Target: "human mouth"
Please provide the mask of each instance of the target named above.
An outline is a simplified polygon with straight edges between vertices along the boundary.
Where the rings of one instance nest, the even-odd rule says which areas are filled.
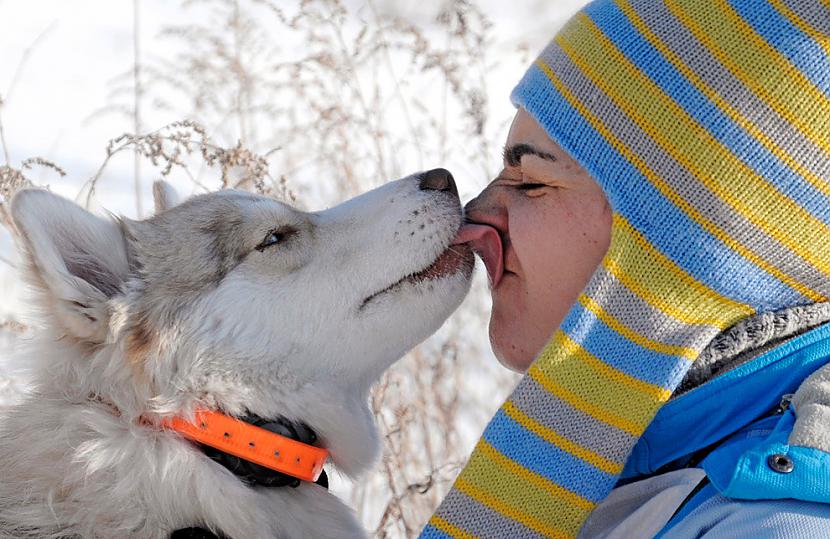
[[[504,272],[503,255],[503,245],[498,232],[493,226],[469,223],[462,226],[457,234],[453,244],[468,244],[474,252],[480,256],[486,267],[492,288],[496,288],[501,280]]]

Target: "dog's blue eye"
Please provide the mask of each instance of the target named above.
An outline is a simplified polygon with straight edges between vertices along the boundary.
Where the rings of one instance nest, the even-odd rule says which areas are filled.
[[[275,244],[281,241],[281,236],[279,234],[275,233],[271,233],[266,239],[264,242],[265,247],[266,246]]]
[[[256,250],[261,251],[268,247],[275,245],[281,242],[283,238],[282,234],[276,231],[271,231],[266,236],[264,240],[256,247]]]
[[[291,238],[298,234],[298,230],[291,226],[282,226],[271,230],[267,233],[261,243],[256,246],[255,250],[262,252],[264,250],[275,245],[286,243],[287,241],[290,242]]]

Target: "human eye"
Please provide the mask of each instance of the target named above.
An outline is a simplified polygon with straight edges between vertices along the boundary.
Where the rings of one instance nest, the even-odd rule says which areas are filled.
[[[529,191],[538,189],[546,187],[550,187],[549,185],[541,183],[527,182],[521,182],[516,185],[516,189],[523,191]]]
[[[535,175],[531,175],[522,169],[519,181],[516,183],[515,188],[521,191],[536,191],[546,187],[554,187],[548,182],[540,181]]]

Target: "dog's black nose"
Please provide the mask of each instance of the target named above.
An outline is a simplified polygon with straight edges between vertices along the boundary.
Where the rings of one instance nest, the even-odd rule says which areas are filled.
[[[447,191],[458,197],[458,191],[452,175],[449,171],[443,168],[436,168],[421,174],[419,186],[421,190]]]

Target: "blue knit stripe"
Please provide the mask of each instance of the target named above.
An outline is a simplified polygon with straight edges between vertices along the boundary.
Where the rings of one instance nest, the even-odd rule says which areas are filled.
[[[772,5],[767,0],[727,0],[731,6],[769,45],[775,49],[816,86],[826,96],[830,99],[830,60],[820,45],[794,25]]]
[[[451,539],[453,537],[439,530],[429,523],[422,531],[419,537],[422,539]]]
[[[793,200],[825,224],[830,224],[830,200],[819,190],[768,150],[746,131],[738,125],[712,101],[702,93],[638,32],[624,13],[613,3],[588,5],[584,10],[598,27],[637,68],[645,74],[668,96],[727,149],[757,174],[765,179],[781,193]]]
[[[607,493],[610,482],[614,481],[616,476],[604,472],[551,443],[542,439],[519,424],[500,410],[494,417],[483,434],[483,438],[502,454],[529,470],[593,502],[597,502],[603,499]]]
[[[804,304],[811,300],[748,260],[711,235],[658,191],[650,181],[590,125],[551,84],[547,76],[538,66],[533,65],[510,96],[515,105],[531,110],[556,110],[557,114],[539,118],[542,126],[564,150],[575,157],[591,176],[603,182],[610,178],[626,183],[625,187],[603,185],[612,207],[625,216],[631,224],[643,233],[648,241],[697,280],[712,289],[739,302],[750,304],[763,310],[775,308],[783,304]],[[655,214],[676,224],[671,227],[651,226]],[[693,241],[697,249],[689,249],[689,241]],[[700,258],[700,252],[705,252],[707,260]],[[679,235],[677,231],[688,231],[686,236]],[[623,196],[630,192],[636,192],[637,196]]]
[[[674,388],[688,367],[681,362],[674,356],[647,349],[619,334],[580,303],[575,303],[560,326],[563,331],[595,357],[601,358],[607,364],[624,373],[646,382],[670,389]],[[665,385],[668,380],[669,385]]]

